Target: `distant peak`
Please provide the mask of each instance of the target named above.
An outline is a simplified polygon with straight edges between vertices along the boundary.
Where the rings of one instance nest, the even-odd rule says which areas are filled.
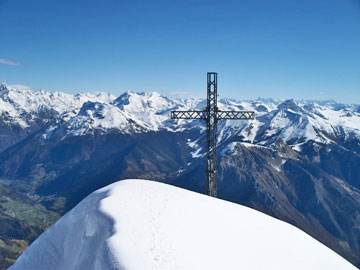
[[[7,86],[7,84],[3,82],[4,83],[0,83],[0,91],[2,91],[6,89],[8,89]]]
[[[152,97],[161,98],[162,96],[158,93],[156,91],[148,92],[137,92],[130,90],[128,90],[119,96],[119,97],[114,100],[114,104],[117,105],[125,105],[129,104],[130,100],[130,99],[134,98],[145,99],[143,98],[148,99]]]
[[[126,104],[124,105],[129,104],[129,100],[130,96],[135,92],[129,90],[123,93],[118,97],[114,100],[114,104],[117,105]]]
[[[281,109],[291,109],[296,110],[300,107],[298,107],[298,103],[293,99],[288,99],[290,100],[286,100],[280,104],[279,104],[278,108]]]

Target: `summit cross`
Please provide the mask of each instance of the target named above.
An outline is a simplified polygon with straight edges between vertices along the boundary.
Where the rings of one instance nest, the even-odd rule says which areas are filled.
[[[202,111],[171,111],[171,119],[196,119],[205,120],[207,125],[207,151],[206,174],[206,194],[213,197],[217,197],[216,172],[216,150],[217,122],[220,120],[254,120],[254,111],[224,111],[218,110],[217,103],[217,73],[213,72],[207,72],[207,107]]]

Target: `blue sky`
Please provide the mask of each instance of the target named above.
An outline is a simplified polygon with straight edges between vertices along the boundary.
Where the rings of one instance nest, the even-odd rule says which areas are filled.
[[[152,1],[124,0],[0,0],[0,81],[10,84],[25,84],[37,89],[58,90],[67,92],[106,91],[118,95],[125,90],[144,91],[157,91],[165,95],[194,96],[206,95],[206,72],[215,71],[219,73],[219,88],[220,97],[243,99],[262,97],[306,99],[334,99],[341,102],[360,103],[360,0],[245,0],[241,1],[217,0],[156,0]]]

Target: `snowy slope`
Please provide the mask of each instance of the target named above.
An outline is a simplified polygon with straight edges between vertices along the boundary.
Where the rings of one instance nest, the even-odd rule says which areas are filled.
[[[249,208],[205,196],[161,183],[139,180],[126,180],[111,185],[91,194],[37,239],[19,258],[10,270],[23,269],[67,269],[93,269],[162,270],[182,269],[187,270],[251,269],[298,270],[309,269],[344,270],[356,268],[332,251],[297,228]]]

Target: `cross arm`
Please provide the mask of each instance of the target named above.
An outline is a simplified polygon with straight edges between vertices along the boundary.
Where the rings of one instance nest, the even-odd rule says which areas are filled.
[[[206,111],[171,111],[171,118],[174,119],[207,119],[208,115]]]
[[[253,120],[255,116],[255,115],[254,111],[217,111],[217,119],[225,119],[244,120]]]

